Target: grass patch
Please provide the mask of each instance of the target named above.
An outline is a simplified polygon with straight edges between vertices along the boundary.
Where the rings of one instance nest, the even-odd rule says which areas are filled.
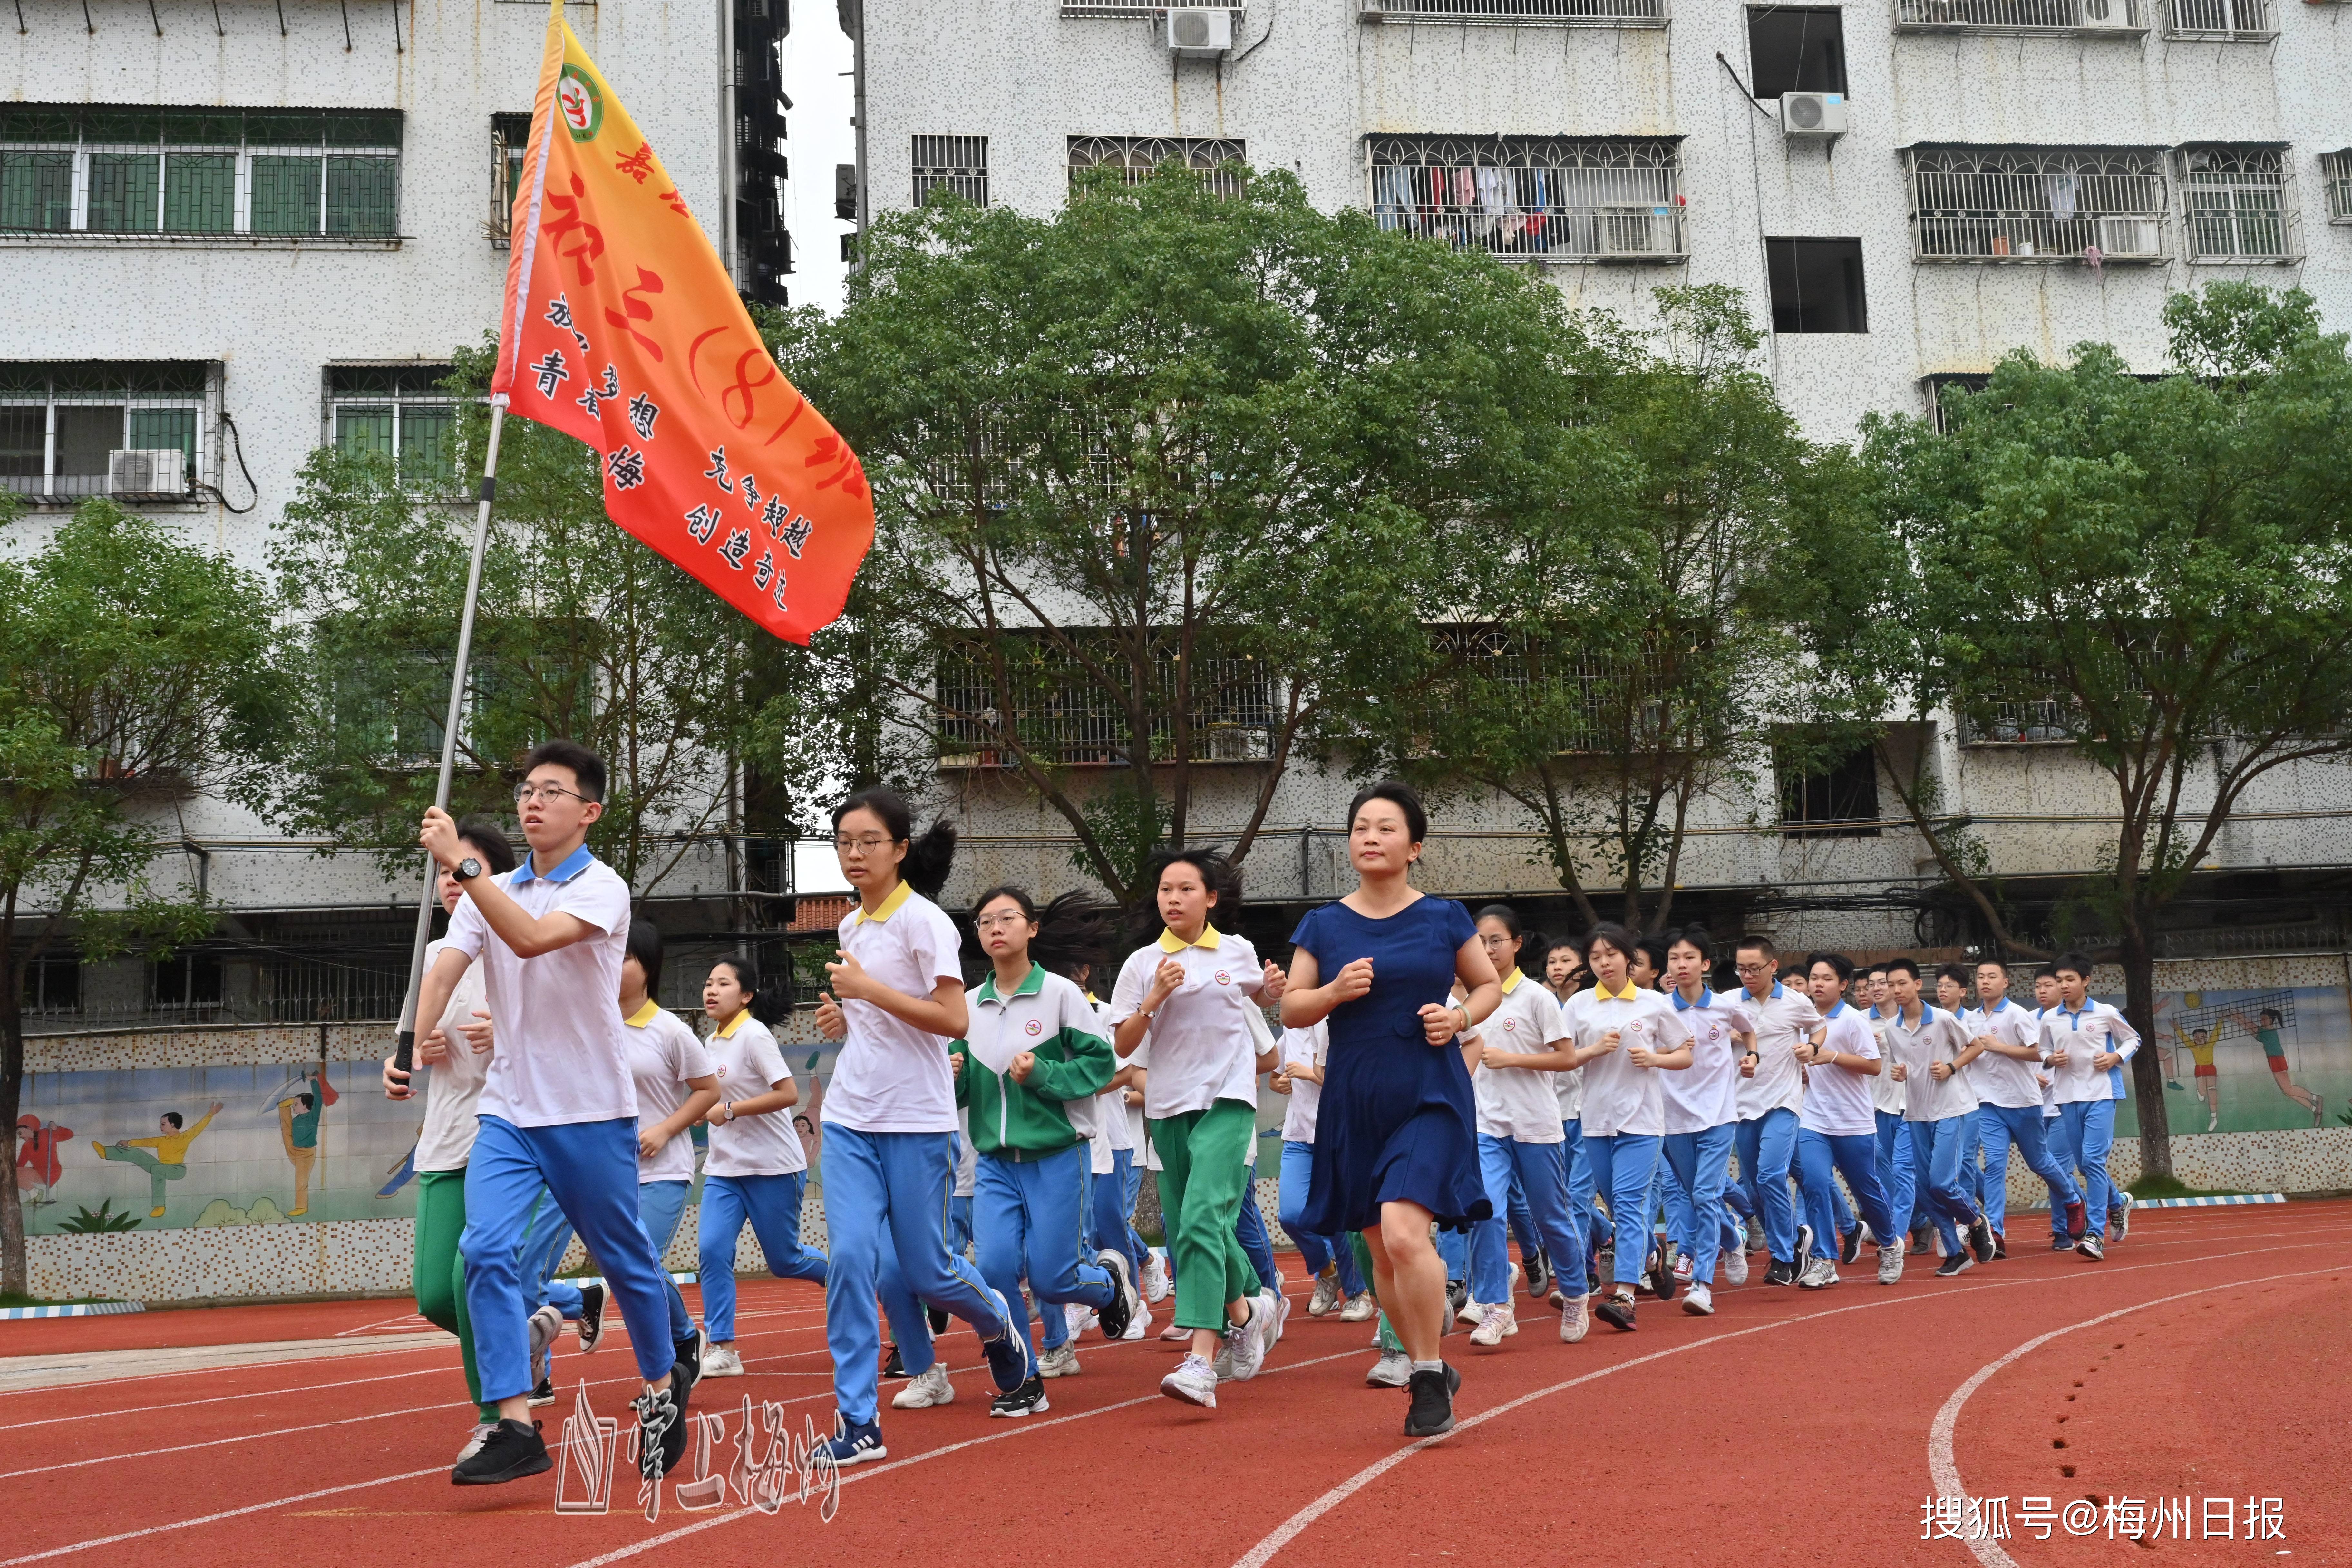
[[[114,1298],[73,1298],[60,1300],[40,1298],[23,1293],[0,1291],[0,1309],[68,1305],[102,1304],[121,1300]]]
[[[2189,1186],[2173,1176],[2144,1176],[2127,1185],[2136,1201],[2169,1198],[2234,1196],[2252,1195],[2241,1189],[2209,1189]]]

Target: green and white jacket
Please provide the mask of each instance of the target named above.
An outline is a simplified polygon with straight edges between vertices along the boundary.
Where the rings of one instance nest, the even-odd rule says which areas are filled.
[[[1096,1097],[1109,1082],[1118,1068],[1111,1044],[1099,1034],[1095,1010],[1076,985],[1035,964],[1010,996],[1000,994],[992,973],[968,994],[969,1036],[951,1044],[950,1055],[965,1058],[955,1075],[956,1104],[968,1108],[972,1143],[979,1152],[1019,1161],[1055,1153],[1093,1137],[1097,1109]],[[1026,1084],[1013,1081],[1004,1071],[1025,1050],[1037,1058]]]

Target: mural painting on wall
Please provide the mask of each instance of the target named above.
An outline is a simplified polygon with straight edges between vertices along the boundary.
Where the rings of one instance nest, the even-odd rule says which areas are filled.
[[[2158,991],[2153,1047],[2163,1068],[2169,1126],[2175,1135],[2281,1130],[2332,1124],[2352,1101],[2352,1018],[2344,990],[2332,987],[2281,987],[2263,989]]]
[[[381,1092],[375,1063],[299,1063],[27,1073],[18,1121],[17,1177],[29,1235],[414,1217],[414,1156],[422,1121],[421,1102],[391,1102]],[[821,1106],[835,1052],[829,1047],[795,1053],[803,1102],[793,1110],[815,1185],[821,1167]],[[697,1128],[698,1165],[704,1131]]]

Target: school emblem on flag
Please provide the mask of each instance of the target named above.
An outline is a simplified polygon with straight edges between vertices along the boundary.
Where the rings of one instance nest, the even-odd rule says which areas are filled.
[[[607,515],[776,636],[801,645],[837,616],[875,530],[871,494],[856,453],[785,379],[754,327],[732,281],[654,151],[562,17],[561,0],[553,0],[531,132],[512,216],[511,250],[492,388],[515,414],[574,436],[601,454]]]

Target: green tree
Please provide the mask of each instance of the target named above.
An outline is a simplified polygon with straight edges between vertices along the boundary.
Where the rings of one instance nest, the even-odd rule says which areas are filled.
[[[579,440],[520,419],[506,421],[451,807],[510,816],[514,765],[533,743],[566,735],[595,748],[610,770],[606,810],[591,840],[634,888],[650,892],[717,837],[740,829],[745,766],[785,803],[765,826],[789,824],[799,786],[806,657],[767,637],[707,589],[606,519],[598,457]],[[269,786],[268,806],[283,825],[411,862],[416,822],[433,797],[471,534],[472,513],[401,482],[384,457],[320,448],[310,459],[270,551],[288,624],[295,703],[289,746]],[[495,345],[457,352],[451,389],[478,395],[486,384]],[[470,404],[458,431],[458,472],[478,471],[488,416]]]
[[[1444,600],[1460,543],[1547,474],[1560,428],[1538,412],[1565,394],[1560,298],[1491,261],[1381,231],[1364,213],[1318,214],[1286,174],[1259,172],[1211,181],[1169,167],[1129,187],[1099,174],[1050,218],[945,201],[872,226],[845,311],[829,321],[809,310],[772,321],[782,366],[860,450],[877,490],[877,536],[840,636],[859,637],[902,765],[951,758],[976,791],[1009,786],[1061,821],[1082,870],[1124,899],[1154,843],[1198,841],[1223,762],[1252,764],[1223,799],[1246,856],[1289,765],[1349,729],[1354,710],[1415,680],[1430,657],[1423,622]]]
[[[1888,524],[1912,575],[1890,574],[1884,614],[1903,617],[1911,657],[1897,695],[1927,709],[1948,707],[1987,733],[2027,704],[2109,780],[2116,793],[2116,838],[2082,895],[2116,935],[2131,1020],[2152,1038],[2155,941],[2163,911],[2208,858],[2249,790],[2282,767],[2352,752],[2352,540],[2344,524],[2352,499],[2352,362],[2344,334],[2324,332],[2309,296],[2228,282],[2171,298],[2165,311],[2177,374],[2142,381],[2105,345],[2080,345],[2065,365],[2044,365],[2021,353],[2002,361],[1984,392],[1954,400],[1945,434],[1909,417],[1874,422],[1865,438]],[[2168,1131],[2157,1052],[2142,1051],[2133,1063],[2144,1170],[2169,1174]]]
[[[148,880],[156,855],[179,837],[177,806],[197,788],[233,797],[247,788],[273,732],[280,696],[270,672],[271,624],[265,584],[225,558],[190,545],[167,526],[95,500],[85,503],[37,546],[0,561],[0,1125],[8,1142],[0,1167],[0,1291],[26,1290],[24,1220],[16,1186],[16,1129],[23,1088],[25,988],[33,964],[68,945],[83,958],[104,957],[142,942],[164,952],[209,930],[213,919],[198,895]]]

